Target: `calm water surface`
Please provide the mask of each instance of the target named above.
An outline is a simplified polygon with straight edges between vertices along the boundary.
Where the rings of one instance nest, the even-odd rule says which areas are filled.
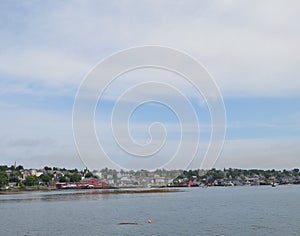
[[[199,188],[186,188],[185,192],[167,193],[127,194],[89,194],[94,190],[77,191],[34,192],[6,195],[0,195],[0,205],[1,221],[0,235],[107,235],[300,235],[300,207],[299,200],[300,186],[279,186],[275,188],[268,186],[260,187],[229,187]],[[118,225],[122,222],[135,222],[139,225]],[[147,223],[147,219],[152,219],[152,224]]]

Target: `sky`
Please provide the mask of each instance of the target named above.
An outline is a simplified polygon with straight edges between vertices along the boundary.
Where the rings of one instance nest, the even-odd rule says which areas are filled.
[[[147,45],[159,45],[179,50],[191,56],[202,64],[213,78],[222,96],[226,111],[226,133],[223,149],[212,167],[221,168],[239,168],[288,169],[300,167],[300,66],[300,26],[300,1],[131,1],[0,1],[0,164],[12,165],[16,162],[28,168],[39,168],[45,166],[53,166],[84,169],[86,160],[77,150],[73,135],[72,124],[73,105],[81,83],[102,60],[124,49]],[[148,68],[129,72],[121,76],[104,92],[95,112],[95,124],[97,137],[106,153],[118,165],[110,167],[154,169],[163,167],[181,144],[184,152],[188,153],[194,145],[199,144],[196,158],[188,168],[199,168],[210,138],[211,123],[209,110],[205,103],[205,98],[181,77],[168,71]],[[121,115],[114,126],[122,144],[129,145],[159,146],[167,143],[154,159],[137,159],[123,152],[113,139],[110,120],[115,105],[119,102],[121,110],[131,106],[135,97],[118,101],[119,96],[134,85],[150,80],[173,85],[188,98],[199,120],[200,132],[187,123],[182,125],[172,109],[153,102],[138,107],[129,118]],[[185,105],[179,98],[158,89],[149,90],[141,89],[138,94],[152,94],[158,101],[170,98],[184,109]],[[106,167],[102,157],[96,160],[89,160],[88,168],[95,169]],[[170,168],[187,168],[185,161],[191,157],[184,157]],[[188,137],[181,140],[180,124],[186,128]],[[157,129],[148,130],[154,122],[160,122]],[[132,141],[126,135],[129,129]]]

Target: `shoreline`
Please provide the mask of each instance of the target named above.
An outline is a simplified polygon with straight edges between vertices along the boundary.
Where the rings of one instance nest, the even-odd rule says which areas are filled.
[[[242,185],[240,186],[203,186],[199,187],[177,186],[173,186],[167,187],[165,186],[149,188],[134,188],[130,187],[126,188],[127,187],[118,188],[114,187],[108,188],[96,188],[84,189],[80,188],[72,189],[73,188],[67,189],[61,189],[44,187],[30,188],[18,189],[14,189],[0,190],[0,195],[15,194],[19,194],[29,192],[50,192],[73,191],[78,191],[78,193],[87,193],[110,194],[126,194],[149,193],[164,193],[181,192],[185,192],[185,189],[192,188],[202,188],[223,187],[227,188],[227,187],[231,188],[236,187],[257,187],[259,186],[264,187],[268,187],[266,186],[273,187],[270,185]],[[280,185],[276,185],[276,187],[283,186],[291,186],[300,185],[298,184],[282,184]]]
[[[183,192],[185,191],[175,188],[164,188],[146,189],[148,188],[142,189],[130,189],[126,188],[120,189],[111,189],[106,188],[102,189],[28,189],[16,190],[18,189],[12,190],[0,190],[0,195],[13,194],[19,194],[29,192],[39,192],[37,191],[44,192],[54,192],[71,191],[78,192],[78,194],[124,194],[153,193],[166,193],[179,192]]]

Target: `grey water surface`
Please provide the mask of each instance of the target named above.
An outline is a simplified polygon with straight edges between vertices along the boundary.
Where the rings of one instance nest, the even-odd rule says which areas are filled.
[[[84,235],[300,235],[300,206],[299,201],[300,185],[293,186],[278,186],[274,188],[266,186],[192,188],[182,188],[183,192],[161,193],[113,194],[99,194],[102,190],[96,190],[37,192],[27,192],[15,194],[0,194],[0,220],[1,224],[0,235]],[[146,223],[151,218],[152,224]],[[134,224],[119,224],[121,223],[136,223]]]

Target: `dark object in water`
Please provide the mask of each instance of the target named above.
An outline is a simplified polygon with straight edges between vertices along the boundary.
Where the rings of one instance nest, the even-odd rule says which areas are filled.
[[[123,222],[119,223],[119,225],[138,225],[138,223],[134,222]]]

